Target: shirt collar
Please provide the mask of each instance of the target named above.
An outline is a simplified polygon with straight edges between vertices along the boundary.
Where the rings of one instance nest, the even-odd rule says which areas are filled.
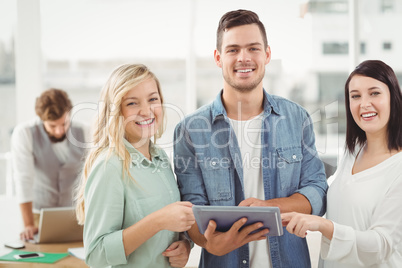
[[[222,98],[223,91],[222,89],[215,99],[212,104],[212,122],[221,117],[227,117],[227,113],[224,106],[223,107]],[[279,108],[277,104],[270,94],[268,94],[263,88],[264,95],[264,99],[263,103],[264,107],[264,117],[270,115],[272,111],[276,114],[280,115],[280,111]]]
[[[132,162],[133,164],[144,163],[144,160],[146,163],[150,163],[151,161],[148,159],[141,153],[135,148],[134,148],[130,142],[128,142],[124,137],[124,142],[125,146],[132,158]],[[153,163],[153,161],[160,160],[164,160],[164,154],[160,151],[163,149],[158,148],[151,140],[150,142],[150,152],[152,160]]]

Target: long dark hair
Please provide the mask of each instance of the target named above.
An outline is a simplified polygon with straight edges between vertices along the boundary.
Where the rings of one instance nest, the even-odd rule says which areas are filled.
[[[402,93],[396,76],[392,68],[383,62],[378,60],[367,60],[358,65],[348,78],[345,85],[345,102],[347,125],[345,149],[348,149],[350,153],[354,153],[356,145],[363,146],[367,139],[365,132],[357,125],[353,118],[350,110],[349,89],[349,84],[352,78],[356,75],[360,75],[372,78],[382,82],[388,86],[390,93],[390,116],[387,128],[388,148],[390,150],[400,150],[402,147],[402,126],[401,122],[402,112]]]

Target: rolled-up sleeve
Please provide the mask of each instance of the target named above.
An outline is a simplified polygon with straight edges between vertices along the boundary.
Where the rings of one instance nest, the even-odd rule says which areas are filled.
[[[195,152],[191,145],[191,141],[189,135],[180,123],[175,129],[174,138],[174,166],[179,188],[181,195],[181,199],[184,201],[188,201],[197,205],[205,205],[209,203],[205,188],[201,171],[197,161]]]
[[[300,186],[297,192],[305,196],[310,202],[312,210],[312,214],[321,216],[325,214],[326,208],[326,195],[328,188],[324,166],[317,153],[315,145],[315,137],[313,129],[313,124],[309,115],[306,114],[303,126],[302,151],[303,157],[301,167],[300,182]]]

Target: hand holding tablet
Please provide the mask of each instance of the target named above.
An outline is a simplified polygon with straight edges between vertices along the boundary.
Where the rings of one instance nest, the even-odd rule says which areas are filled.
[[[207,228],[210,220],[214,220],[217,225],[216,231],[225,232],[229,230],[233,224],[235,222],[242,218],[247,218],[246,226],[258,222],[263,223],[263,227],[257,230],[268,228],[270,230],[267,236],[281,236],[283,233],[282,221],[281,220],[280,211],[278,207],[249,207],[227,206],[201,206],[195,205],[193,208],[194,215],[200,232],[203,234]]]

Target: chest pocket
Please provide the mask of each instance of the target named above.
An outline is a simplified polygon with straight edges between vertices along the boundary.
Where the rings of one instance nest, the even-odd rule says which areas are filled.
[[[232,199],[232,192],[233,184],[232,186],[233,176],[233,172],[231,168],[231,164],[227,162],[220,161],[216,160],[205,160],[202,165],[201,168],[203,175],[206,190],[208,197],[210,201],[223,201]],[[213,202],[213,205],[217,205],[219,203]]]
[[[278,162],[277,167],[278,167],[281,186],[281,190],[288,195],[293,194],[297,189],[300,182],[301,163],[303,158],[302,151],[301,147],[290,147],[286,148],[277,148]]]
[[[158,196],[151,196],[153,197],[149,197],[141,199],[135,200],[135,210],[136,214],[140,217],[138,218],[141,219],[150,214],[158,210],[163,208],[166,204],[162,198]]]

